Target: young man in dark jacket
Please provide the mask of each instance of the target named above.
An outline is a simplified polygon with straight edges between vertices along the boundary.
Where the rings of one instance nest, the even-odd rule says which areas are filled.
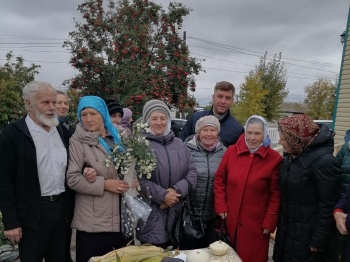
[[[189,136],[195,134],[195,125],[198,120],[199,119],[204,116],[211,115],[215,116],[219,120],[221,128],[219,135],[223,144],[227,147],[235,143],[238,139],[241,134],[244,133],[244,129],[242,125],[230,114],[230,106],[232,105],[235,92],[235,89],[232,83],[225,81],[221,81],[216,84],[214,89],[214,93],[212,97],[212,108],[209,110],[201,111],[194,113],[186,123],[180,135],[181,139],[184,141]]]

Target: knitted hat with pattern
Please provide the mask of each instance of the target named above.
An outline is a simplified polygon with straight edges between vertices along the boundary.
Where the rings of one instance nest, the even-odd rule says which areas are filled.
[[[147,102],[146,103],[143,108],[143,121],[144,123],[148,123],[151,113],[155,111],[161,111],[165,113],[166,114],[170,124],[170,111],[168,107],[165,103],[160,100],[159,100],[154,99]]]

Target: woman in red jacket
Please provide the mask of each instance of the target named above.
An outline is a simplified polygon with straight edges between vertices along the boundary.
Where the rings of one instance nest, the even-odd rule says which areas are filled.
[[[278,218],[278,213],[280,202],[280,190],[278,182],[278,176],[279,168],[282,158],[279,153],[270,148],[270,140],[268,136],[268,126],[266,120],[262,117],[254,115],[247,120],[245,133],[241,135],[236,143],[228,148],[223,157],[214,178],[215,210],[218,215],[223,219],[227,219],[227,230],[232,241],[233,247],[244,262],[266,262],[268,259],[268,251],[270,234],[275,230]]]

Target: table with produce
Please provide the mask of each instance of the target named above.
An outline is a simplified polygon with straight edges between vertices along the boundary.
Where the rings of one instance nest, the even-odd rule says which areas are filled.
[[[233,262],[242,262],[242,261],[231,247],[222,241],[216,241],[207,248],[192,250],[165,250],[159,247],[145,244],[146,245],[136,246],[132,245],[112,251],[100,257],[92,257],[89,262],[163,262],[161,261],[170,262]],[[168,258],[177,258],[177,260],[172,260]]]

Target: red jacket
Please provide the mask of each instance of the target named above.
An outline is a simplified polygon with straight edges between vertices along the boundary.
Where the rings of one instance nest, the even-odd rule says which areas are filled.
[[[236,143],[228,148],[223,157],[214,178],[215,210],[217,214],[227,212],[227,227],[229,235],[235,247],[238,254],[244,262],[257,262],[262,261],[266,262],[268,258],[269,234],[263,234],[263,229],[267,229],[273,232],[276,228],[280,203],[280,188],[278,182],[278,176],[279,168],[282,158],[279,153],[269,147],[261,146],[256,153],[250,153],[245,143],[244,134],[242,134]]]

